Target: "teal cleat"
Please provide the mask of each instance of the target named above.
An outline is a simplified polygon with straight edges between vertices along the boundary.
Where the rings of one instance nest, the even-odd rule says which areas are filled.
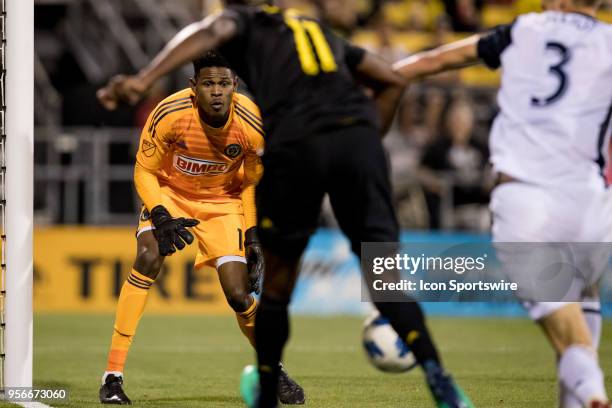
[[[444,371],[437,363],[430,362],[425,364],[426,377],[428,386],[435,401],[437,408],[476,408],[464,391],[454,381],[451,376]]]
[[[303,388],[292,379],[289,376],[280,362],[279,364],[279,381],[277,395],[278,399],[285,405],[302,405],[306,402]],[[248,365],[243,369],[240,380],[240,392],[242,397],[248,408],[258,408],[259,391],[260,387],[259,380],[259,373],[257,367],[253,365]],[[275,407],[277,406],[275,402]]]
[[[240,392],[242,397],[248,408],[256,408],[259,394],[259,374],[256,366],[252,365],[247,365],[243,370],[241,374],[240,381]]]
[[[457,407],[474,408],[476,407],[474,405],[467,395],[460,386],[455,383],[454,385],[457,396],[458,403]],[[448,403],[441,401],[437,401],[437,408],[450,408],[456,405],[449,405]]]

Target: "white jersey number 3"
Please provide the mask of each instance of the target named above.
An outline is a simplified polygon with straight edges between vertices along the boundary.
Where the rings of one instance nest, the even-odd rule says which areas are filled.
[[[571,58],[571,53],[563,44],[556,42],[546,42],[546,49],[554,51],[558,53],[561,59],[558,63],[549,67],[549,72],[558,78],[559,84],[557,88],[553,94],[545,98],[531,97],[531,103],[533,106],[542,107],[549,105],[560,99],[567,90],[568,82],[567,73],[563,70],[563,66],[569,62]]]

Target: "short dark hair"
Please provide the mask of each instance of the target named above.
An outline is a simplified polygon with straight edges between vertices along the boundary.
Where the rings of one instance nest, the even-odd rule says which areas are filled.
[[[211,67],[220,67],[227,68],[232,70],[231,66],[227,60],[220,54],[214,51],[209,51],[203,56],[193,61],[194,75],[196,78],[201,69]]]

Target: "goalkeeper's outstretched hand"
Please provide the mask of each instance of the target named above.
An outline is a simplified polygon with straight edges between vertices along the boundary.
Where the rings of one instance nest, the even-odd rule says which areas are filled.
[[[186,218],[173,218],[165,207],[158,205],[151,210],[151,220],[155,227],[153,231],[155,237],[158,243],[159,252],[161,256],[167,256],[172,254],[178,250],[182,250],[187,245],[192,243],[194,239],[193,234],[186,228],[195,226],[199,224],[198,220]]]
[[[254,292],[258,294],[261,292],[261,286],[265,264],[264,261],[263,249],[257,235],[256,227],[250,227],[245,234],[245,252],[249,277],[251,288],[251,292]]]

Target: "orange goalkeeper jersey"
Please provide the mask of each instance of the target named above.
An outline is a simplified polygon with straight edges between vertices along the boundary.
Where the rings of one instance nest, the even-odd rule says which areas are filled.
[[[160,185],[175,190],[183,195],[198,201],[225,202],[240,200],[244,185],[256,183],[261,176],[262,170],[260,158],[264,148],[263,127],[258,107],[244,95],[235,92],[231,106],[229,119],[223,128],[212,128],[201,120],[195,102],[195,97],[191,89],[187,88],[174,94],[162,101],[150,115],[141,135],[139,150],[137,154],[137,163],[145,169],[156,174]],[[239,171],[244,163],[244,176]]]

